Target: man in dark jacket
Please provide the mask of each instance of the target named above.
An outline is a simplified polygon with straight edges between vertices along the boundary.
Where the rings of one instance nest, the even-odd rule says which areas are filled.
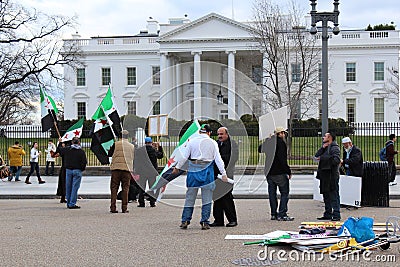
[[[72,209],[78,209],[81,207],[76,205],[78,194],[78,190],[80,186],[82,177],[82,173],[85,169],[87,164],[87,160],[85,152],[81,149],[79,138],[75,137],[72,140],[72,144],[71,146],[60,151],[60,155],[65,158],[66,178],[66,190],[67,208]]]
[[[263,144],[259,146],[258,151],[266,154],[266,158],[265,162],[264,171],[267,178],[268,186],[269,201],[271,210],[271,220],[288,221],[292,221],[295,219],[287,215],[288,208],[287,206],[289,198],[289,192],[290,188],[289,181],[292,177],[291,170],[287,162],[287,146],[285,140],[287,131],[282,127],[276,127],[275,132],[274,130],[275,135],[267,139]],[[278,206],[277,193],[277,188],[278,186],[281,196],[278,213],[277,210]]]
[[[213,193],[213,197],[214,201],[213,206],[213,212],[214,222],[208,225],[212,227],[219,226],[224,226],[224,212],[228,222],[225,227],[233,227],[237,226],[237,218],[235,206],[232,193],[233,189],[233,185],[225,182],[217,178],[217,175],[220,174],[218,167],[214,163],[214,175],[216,186],[216,188]],[[218,140],[217,142],[220,154],[224,164],[227,174],[229,178],[233,179],[234,175],[235,165],[238,159],[239,150],[237,145],[235,141],[231,139],[228,133],[228,129],[225,127],[220,127],[217,131],[218,136]]]
[[[325,207],[324,215],[316,219],[320,220],[327,220],[338,221],[341,219],[340,214],[339,180],[340,176],[339,172],[340,156],[340,149],[335,140],[335,134],[327,132],[323,138],[323,143],[321,148],[316,152],[315,157],[319,161],[317,173],[317,177],[320,181],[320,192],[323,196]]]
[[[162,146],[158,143],[153,143],[151,137],[145,137],[145,145],[137,149],[137,151],[135,154],[135,160],[134,164],[135,172],[139,175],[139,179],[138,183],[140,188],[139,199],[139,203],[138,207],[145,207],[145,195],[148,195],[151,207],[155,207],[156,198],[157,194],[153,195],[149,195],[145,193],[146,187],[146,183],[148,183],[149,189],[155,183],[158,172],[157,170],[158,166],[157,159],[161,159],[164,155]]]
[[[346,175],[351,176],[362,177],[363,173],[363,159],[361,150],[359,148],[352,144],[352,140],[348,137],[344,137],[342,140],[343,147],[344,145],[343,157],[341,161],[341,165],[344,167]]]
[[[388,162],[389,168],[389,185],[392,186],[398,184],[395,182],[396,174],[396,165],[394,161],[394,157],[398,152],[398,151],[394,149],[394,142],[396,142],[396,135],[394,134],[390,134],[389,136],[389,140],[385,143],[386,149],[386,157]]]

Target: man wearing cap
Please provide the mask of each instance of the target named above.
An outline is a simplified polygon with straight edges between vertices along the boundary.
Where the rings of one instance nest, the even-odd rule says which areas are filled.
[[[345,172],[346,175],[351,176],[362,177],[363,173],[363,159],[361,151],[359,148],[352,144],[352,140],[348,137],[344,137],[342,140],[343,147],[344,145],[343,157],[341,161],[341,165],[344,166]]]
[[[121,138],[118,141],[114,143],[109,152],[109,156],[112,156],[112,161],[110,165],[111,175],[110,188],[111,192],[111,196],[110,213],[119,213],[116,207],[116,203],[118,190],[121,183],[122,191],[121,195],[122,197],[122,213],[128,213],[128,193],[133,170],[134,150],[134,145],[129,142],[128,139],[129,132],[123,129],[119,137]]]
[[[320,192],[323,196],[325,208],[324,215],[316,219],[320,220],[325,220],[340,221],[341,218],[340,213],[339,179],[340,177],[339,171],[340,157],[340,149],[338,145],[335,141],[336,135],[333,133],[326,132],[323,138],[323,143],[320,149],[315,153],[315,159],[319,161],[316,178],[320,180]]]
[[[146,183],[148,183],[149,188],[155,183],[158,172],[158,166],[157,159],[160,159],[164,157],[163,149],[161,145],[156,142],[152,142],[152,137],[145,137],[145,145],[137,149],[135,160],[135,172],[139,175],[139,179],[138,183],[139,187],[139,196],[138,200],[139,204],[138,207],[145,207],[145,196],[147,195],[150,202],[150,207],[154,207],[157,205],[155,204],[158,191],[155,195],[151,192],[145,193],[146,187]]]
[[[260,153],[266,153],[264,172],[267,178],[268,186],[269,201],[271,210],[271,220],[286,221],[292,221],[295,219],[287,215],[288,208],[289,192],[290,188],[289,181],[292,177],[291,170],[287,162],[287,146],[285,140],[287,131],[282,127],[276,127],[275,132],[274,130],[275,135],[265,141],[258,149]],[[281,195],[280,205],[278,210],[277,189],[278,187]],[[272,153],[274,153],[272,158]]]
[[[214,174],[214,161],[222,175],[222,180],[227,183],[227,178],[226,171],[224,167],[224,163],[219,152],[218,145],[214,140],[210,138],[211,132],[211,127],[207,124],[202,124],[199,134],[188,142],[186,147],[182,152],[182,159],[177,164],[172,173],[176,175],[188,159],[189,161],[187,178],[186,183],[187,189],[185,201],[185,205],[183,209],[180,228],[186,230],[191,221],[198,189],[201,188],[202,202],[202,208],[200,224],[202,230],[206,230],[210,229],[209,223],[209,219],[211,211],[211,205],[213,194],[213,190],[215,189]]]

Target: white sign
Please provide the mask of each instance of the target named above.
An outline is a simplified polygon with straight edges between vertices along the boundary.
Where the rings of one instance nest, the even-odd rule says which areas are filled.
[[[361,195],[362,179],[361,177],[357,177],[344,175],[340,175],[339,186],[340,204],[352,206],[357,207],[361,207]],[[323,197],[320,193],[319,194],[320,190],[319,186],[320,182],[318,179],[314,179],[314,187],[313,198],[314,200],[323,201]],[[317,175],[314,173],[314,177]]]
[[[163,114],[159,115],[149,116],[148,121],[148,135],[151,136],[167,136],[168,134],[168,115],[166,114]]]
[[[274,134],[274,132],[275,128],[279,126],[285,128],[283,129],[287,129],[288,125],[287,124],[288,120],[287,111],[287,106],[280,108],[269,113],[261,116],[259,118],[259,140],[262,140],[269,137]]]

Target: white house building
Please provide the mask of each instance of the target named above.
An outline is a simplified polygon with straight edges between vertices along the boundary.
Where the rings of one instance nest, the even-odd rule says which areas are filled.
[[[212,13],[193,21],[185,18],[170,19],[168,24],[160,24],[152,18],[147,21],[147,30],[132,36],[113,36],[84,39],[77,35],[64,42],[76,42],[82,48],[84,67],[75,69],[65,66],[64,75],[70,82],[65,83],[65,119],[73,119],[83,116],[90,118],[104,96],[110,83],[120,115],[131,114],[143,117],[155,114],[166,114],[178,120],[189,120],[193,118],[237,119],[244,114],[262,115],[263,99],[259,72],[263,69],[263,56],[253,36],[250,25]],[[399,121],[399,105],[398,94],[390,94],[388,88],[398,90],[398,81],[392,73],[399,71],[400,36],[397,30],[383,31],[343,30],[336,36],[332,36],[329,41],[329,117],[340,118],[355,122],[373,121],[380,122]],[[316,108],[306,113],[308,117],[318,117],[320,113],[316,99]],[[322,87],[321,82],[316,85]]]

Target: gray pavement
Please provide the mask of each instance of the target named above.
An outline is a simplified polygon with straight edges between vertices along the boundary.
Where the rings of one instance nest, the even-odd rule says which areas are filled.
[[[58,177],[54,176],[43,176],[47,183],[39,185],[35,177],[31,177],[32,184],[28,185],[23,182],[9,182],[5,178],[0,184],[0,198],[6,199],[9,198],[54,198],[57,188]],[[266,180],[264,175],[235,175],[235,184],[233,193],[236,198],[266,198],[268,194]],[[109,188],[110,176],[83,176],[81,187],[79,191],[79,195],[85,198],[109,198],[110,190]],[[313,191],[314,177],[311,175],[296,174],[292,177],[290,189],[291,198],[312,199]],[[182,175],[170,183],[167,187],[164,197],[168,199],[178,198],[183,198],[186,190],[185,181],[186,176]],[[400,184],[389,187],[390,199],[400,199]],[[396,177],[396,181],[400,181],[400,177]]]

